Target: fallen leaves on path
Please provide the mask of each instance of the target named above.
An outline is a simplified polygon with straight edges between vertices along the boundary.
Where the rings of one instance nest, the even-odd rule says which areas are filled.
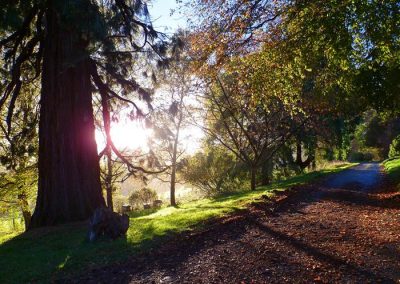
[[[280,196],[273,202],[263,199],[251,205],[249,209],[216,221],[210,222],[205,230],[182,234],[165,243],[150,253],[131,259],[125,263],[98,269],[73,280],[77,282],[92,283],[397,283],[400,279],[400,210],[399,203],[387,202],[393,198],[386,193],[372,194],[353,193],[348,190],[333,191],[317,186],[307,186],[291,191],[289,195]]]

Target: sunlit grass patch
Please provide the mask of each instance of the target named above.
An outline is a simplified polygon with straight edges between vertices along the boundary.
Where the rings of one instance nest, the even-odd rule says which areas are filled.
[[[16,236],[22,233],[20,232],[4,232],[6,233],[1,233],[0,236],[0,244],[1,244],[10,239],[11,239]]]
[[[384,161],[383,164],[384,167],[386,172],[388,175],[389,179],[399,187],[400,183],[400,157],[397,158],[391,159],[389,159]]]
[[[291,178],[265,187],[260,187],[255,191],[244,191],[222,196],[182,204],[177,207],[170,207],[139,213],[133,213],[130,218],[130,226],[126,238],[111,241],[103,240],[96,243],[89,243],[85,241],[86,231],[86,224],[82,223],[50,228],[39,229],[10,238],[0,239],[0,283],[49,282],[62,276],[81,273],[92,268],[123,260],[132,255],[156,246],[168,237],[183,231],[191,230],[204,225],[207,220],[220,217],[246,207],[246,205],[258,199],[263,195],[273,195],[275,191],[282,191],[295,185],[307,183],[325,175],[337,172],[354,164],[346,164],[341,166],[310,173]]]

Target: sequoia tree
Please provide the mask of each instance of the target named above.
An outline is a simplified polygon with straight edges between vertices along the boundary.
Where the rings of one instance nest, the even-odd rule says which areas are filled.
[[[121,97],[130,92],[136,92],[142,98],[149,98],[149,93],[136,82],[132,75],[132,63],[145,48],[160,52],[162,46],[153,40],[159,35],[153,30],[144,1],[136,0],[93,1],[87,0],[30,0],[10,1],[2,0],[0,7],[2,16],[0,20],[0,52],[6,64],[1,82],[2,94],[0,98],[0,108],[9,107],[6,119],[9,132],[12,128],[14,106],[20,94],[21,86],[41,81],[39,133],[39,178],[37,202],[30,228],[46,226],[87,219],[95,209],[105,205],[100,184],[99,156],[97,152],[92,101],[94,95],[99,93],[103,102],[103,110],[108,137],[106,146],[115,149],[109,136],[109,123],[107,101],[113,99],[119,99],[131,105],[137,116],[141,113],[134,102]],[[118,94],[117,90],[122,90],[123,94]],[[108,84],[104,84],[106,75]]]

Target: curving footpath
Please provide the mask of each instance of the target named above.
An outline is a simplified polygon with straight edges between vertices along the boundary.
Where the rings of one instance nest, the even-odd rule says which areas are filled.
[[[390,194],[382,191],[382,175],[378,164],[366,163],[334,175],[317,185],[311,185],[300,188],[272,210],[267,201],[263,203],[223,219],[209,226],[207,230],[183,234],[163,244],[156,250],[121,264],[94,270],[73,281],[87,283],[400,283],[400,205],[390,201]]]

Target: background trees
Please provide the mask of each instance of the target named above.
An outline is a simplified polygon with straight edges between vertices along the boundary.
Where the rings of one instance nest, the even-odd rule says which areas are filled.
[[[321,82],[329,78],[330,84],[321,86],[325,93],[333,91],[336,97],[341,96],[344,103],[339,106],[344,110],[348,110],[349,105],[353,108],[357,106],[364,107],[372,106],[382,110],[386,102],[390,101],[390,108],[398,103],[394,95],[397,91],[393,88],[392,81],[399,58],[398,49],[399,43],[398,38],[399,30],[397,13],[398,5],[395,0],[382,3],[363,1],[325,1],[324,3],[295,1],[288,6],[287,15],[282,26],[287,35],[286,45],[291,48],[297,45],[296,64],[310,66],[313,62],[321,66],[316,78]]]
[[[293,131],[287,124],[289,117],[288,113],[281,102],[275,98],[270,99],[268,105],[264,104],[259,104],[253,105],[248,94],[244,93],[236,93],[232,90],[228,91],[219,79],[217,84],[214,88],[212,87],[206,96],[208,100],[208,107],[206,116],[206,120],[208,125],[203,127],[206,133],[219,144],[223,146],[234,154],[236,158],[245,164],[250,171],[251,181],[251,189],[255,191],[256,183],[256,173],[262,162],[272,157],[273,155],[291,134]]]
[[[182,164],[181,162],[188,145],[184,145],[181,141],[193,139],[187,130],[189,126],[189,115],[194,99],[194,94],[198,91],[197,87],[196,78],[190,73],[190,60],[188,57],[184,31],[179,31],[172,40],[172,46],[169,51],[169,60],[168,64],[158,77],[158,90],[160,94],[160,98],[154,103],[158,105],[151,115],[152,126],[155,132],[155,137],[151,141],[154,151],[158,151],[161,159],[165,163],[166,169],[163,175],[169,176],[170,192],[170,203],[172,207],[177,205],[175,196],[177,179],[177,172]]]
[[[210,197],[232,192],[239,191],[248,186],[248,179],[247,170],[234,154],[225,148],[217,145],[217,143],[210,143],[205,147],[204,152],[198,152],[191,157],[185,160],[185,163],[181,173],[185,181],[195,186],[202,196]]]
[[[0,186],[2,190],[0,192],[0,203],[3,210],[6,208],[10,211],[16,208],[21,212],[24,221],[25,229],[28,229],[30,224],[32,214],[31,207],[35,200],[36,195],[37,183],[37,171],[32,167],[28,167],[0,174]]]
[[[37,130],[38,120],[37,97],[38,91],[33,85],[28,88],[23,88],[20,100],[14,104],[14,115],[17,120],[14,124],[14,127],[9,132],[5,121],[0,121],[0,208],[12,214],[7,215],[20,215],[13,212],[20,212],[23,218],[26,230],[30,224],[32,213],[32,209],[35,203],[37,190],[37,167],[38,149]]]
[[[289,105],[290,115],[285,120],[290,126],[286,129],[297,128],[292,137],[287,139],[278,159],[285,164],[301,171],[312,164],[321,151],[330,152],[329,156],[344,160],[355,149],[350,146],[357,138],[352,134],[364,111],[374,107],[383,111],[386,99],[392,103],[397,99],[392,96],[396,93],[393,77],[399,64],[398,47],[398,17],[394,12],[398,7],[394,0],[381,4],[364,1],[326,1],[322,3],[314,1],[239,1],[204,1],[198,0],[186,4],[195,11],[191,26],[193,32],[191,36],[192,54],[197,73],[211,81],[219,77],[230,98],[237,95],[242,101],[246,100],[246,92],[251,98],[251,102],[268,110],[270,106],[267,98],[277,98],[284,105]],[[210,108],[217,108],[219,101],[211,98]],[[224,120],[233,106],[222,111]],[[259,163],[265,166],[272,156]],[[373,132],[373,127],[364,134],[368,137]],[[234,136],[242,138],[244,133],[231,135],[225,137]],[[383,149],[383,145],[373,143],[375,147]],[[373,102],[379,95],[383,100]],[[240,109],[249,109],[242,104]],[[232,127],[235,123],[229,122],[228,126]],[[241,144],[238,139],[233,145]],[[386,37],[391,39],[387,41],[381,41]],[[221,135],[222,131],[218,129],[217,133]],[[229,81],[229,76],[236,78]],[[382,140],[384,135],[379,135]]]

